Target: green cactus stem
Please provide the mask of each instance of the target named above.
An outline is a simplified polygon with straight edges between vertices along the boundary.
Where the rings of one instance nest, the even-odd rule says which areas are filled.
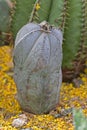
[[[8,5],[5,0],[0,0],[0,31],[3,32],[7,32],[9,27],[8,24],[9,26],[9,17],[10,9]]]

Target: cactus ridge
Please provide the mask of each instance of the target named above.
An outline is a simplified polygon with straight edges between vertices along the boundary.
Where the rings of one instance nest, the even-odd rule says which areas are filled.
[[[66,20],[68,17],[68,1],[66,0],[64,0],[63,10],[62,13],[62,17],[61,15],[62,18],[60,27],[63,32],[64,32],[66,21]]]
[[[62,21],[63,15],[64,1],[65,0],[61,0],[57,1],[59,0],[54,0],[51,5],[51,9],[48,21],[49,23],[55,25],[56,27],[60,27]]]

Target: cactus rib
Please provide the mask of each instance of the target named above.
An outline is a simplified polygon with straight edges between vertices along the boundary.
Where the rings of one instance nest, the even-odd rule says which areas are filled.
[[[68,13],[68,1],[66,0],[64,0],[64,4],[62,16],[62,19],[60,27],[62,30],[64,32],[66,21],[68,15],[67,11]]]
[[[63,13],[63,9],[65,5],[64,6],[65,1],[64,3],[65,0],[53,0],[53,3],[52,3],[49,17],[48,22],[51,24],[56,25],[54,26],[59,27],[61,24],[62,20],[62,16],[64,12]]]
[[[63,45],[64,51],[64,55],[63,66],[66,67],[70,67],[68,68],[72,67],[72,61],[73,61],[75,57],[77,52],[80,45],[80,41],[82,26],[81,17],[82,19],[82,8],[81,10],[82,5],[82,1],[80,0],[81,1],[77,0],[78,1],[74,0],[73,1],[71,0],[70,0],[68,4],[69,8],[68,9],[68,13],[69,15],[67,20],[66,18],[67,28],[65,28],[64,34],[64,38],[65,40]]]

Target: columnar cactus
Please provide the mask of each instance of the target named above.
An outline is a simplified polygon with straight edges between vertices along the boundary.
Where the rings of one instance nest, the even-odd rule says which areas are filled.
[[[56,27],[60,27],[63,32],[63,38],[64,36],[63,45],[63,55],[64,53],[63,60],[63,69],[66,77],[70,78],[70,76],[73,75],[73,77],[77,75],[79,70],[81,69],[81,66],[84,60],[87,55],[85,52],[84,54],[86,47],[87,49],[87,4],[86,0],[25,0],[27,1],[21,0],[16,0],[16,10],[13,19],[12,27],[13,25],[13,31],[14,37],[16,36],[17,32],[22,26],[30,21],[30,22],[34,22],[39,23],[44,20],[45,20],[51,24],[51,25],[55,25]],[[68,71],[65,70],[71,70],[70,73],[67,73]],[[77,66],[76,68],[74,67]],[[70,75],[68,74],[72,74]]]
[[[38,24],[30,23],[26,25],[18,32],[17,37],[15,42],[14,53],[14,79],[16,83],[18,92],[18,99],[21,106],[25,111],[31,112],[36,114],[40,114],[49,112],[51,109],[55,108],[59,101],[59,96],[62,79],[61,67],[62,61],[62,34],[60,30],[55,28],[55,27],[50,26],[49,24],[44,21],[40,24]]]

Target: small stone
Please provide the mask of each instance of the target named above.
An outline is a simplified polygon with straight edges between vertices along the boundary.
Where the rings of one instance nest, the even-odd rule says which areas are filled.
[[[12,126],[17,127],[15,128],[21,127],[27,123],[27,118],[25,114],[21,114],[19,117],[19,118],[14,119],[12,123]]]

